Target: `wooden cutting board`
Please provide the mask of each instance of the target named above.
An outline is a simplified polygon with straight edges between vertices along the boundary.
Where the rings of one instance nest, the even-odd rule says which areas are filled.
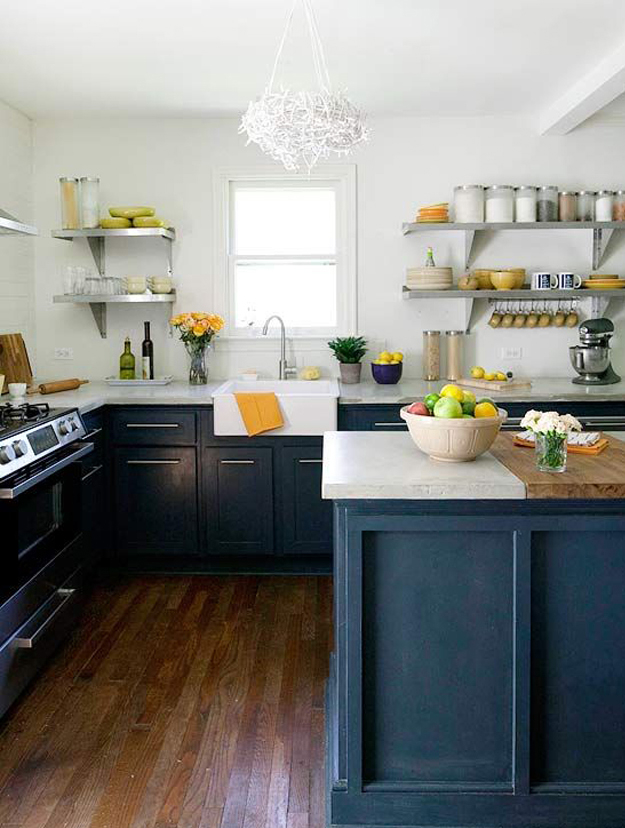
[[[589,456],[577,454],[569,454],[567,460],[567,470],[562,473],[550,473],[537,471],[534,452],[513,445],[514,433],[502,432],[497,437],[491,449],[492,454],[518,478],[525,484],[528,499],[616,499],[625,498],[625,442],[611,436],[607,447],[599,456]]]
[[[0,334],[0,374],[5,374],[5,383],[1,393],[8,392],[8,384],[14,382],[32,384],[32,370],[25,343],[20,333],[13,334]]]
[[[494,380],[490,381],[479,379],[463,378],[455,381],[455,385],[484,389],[489,389],[495,391],[508,390],[510,389],[531,387],[531,380],[516,379],[501,381]]]

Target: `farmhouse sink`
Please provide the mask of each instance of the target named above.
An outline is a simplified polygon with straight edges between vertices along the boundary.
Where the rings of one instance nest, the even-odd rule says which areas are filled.
[[[228,380],[213,393],[214,411],[214,433],[218,436],[245,436],[247,433],[234,396],[237,393],[275,393],[278,398],[284,421],[284,426],[264,434],[262,436],[318,436],[337,429],[337,406],[339,394],[338,382],[334,380],[307,381],[303,380],[260,380],[254,381]]]

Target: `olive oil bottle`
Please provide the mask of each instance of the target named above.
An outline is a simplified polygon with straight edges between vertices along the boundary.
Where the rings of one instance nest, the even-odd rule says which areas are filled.
[[[120,369],[119,373],[120,379],[133,380],[135,379],[135,357],[131,350],[131,341],[129,337],[126,337],[124,344],[124,351],[120,357]]]

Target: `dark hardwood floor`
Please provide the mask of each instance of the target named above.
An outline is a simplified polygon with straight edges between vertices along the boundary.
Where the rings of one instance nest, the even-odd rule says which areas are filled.
[[[78,631],[0,724],[0,827],[5,828],[276,828],[320,828],[324,823],[324,691],[331,641],[331,579],[327,577],[170,576],[129,578],[96,588],[86,608]]]

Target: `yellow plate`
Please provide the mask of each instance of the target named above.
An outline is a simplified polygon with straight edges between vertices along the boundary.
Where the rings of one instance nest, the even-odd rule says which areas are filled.
[[[131,222],[128,218],[117,217],[115,218],[101,218],[100,225],[102,229],[126,229],[131,227]]]
[[[621,289],[625,287],[625,280],[620,279],[616,280],[605,280],[607,281],[591,280],[589,279],[582,282],[582,287],[588,289]]]

